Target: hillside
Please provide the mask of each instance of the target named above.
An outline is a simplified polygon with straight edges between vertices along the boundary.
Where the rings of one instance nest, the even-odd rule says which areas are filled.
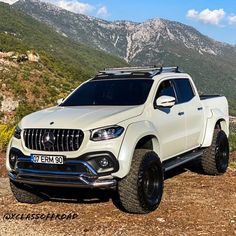
[[[71,91],[73,87],[80,83],[80,81],[73,81],[65,77],[62,70],[53,68],[55,65],[53,59],[45,53],[40,52],[39,57],[40,57],[39,61],[32,62],[27,59],[26,53],[27,45],[23,44],[20,40],[15,39],[15,37],[4,33],[0,33],[0,45],[5,48],[10,47],[8,42],[14,45],[14,51],[10,51],[7,53],[0,53],[0,89],[1,87],[0,99],[1,105],[0,120],[5,123],[15,123],[20,120],[21,117],[32,111],[46,106],[55,104],[56,99],[64,96]],[[9,54],[9,56],[1,56],[5,54]],[[52,67],[49,66],[51,62]]]
[[[69,39],[59,34],[43,23],[41,23],[29,16],[14,9],[9,5],[0,2],[0,13],[1,17],[0,26],[0,51],[7,52],[12,51],[19,55],[24,54],[29,50],[36,51],[40,57],[39,63],[31,63],[27,61],[21,62],[12,62],[12,58],[0,58],[0,86],[1,90],[0,97],[0,120],[3,122],[16,122],[24,115],[32,111],[46,106],[55,104],[56,99],[66,95],[82,81],[87,79],[97,71],[108,66],[117,66],[128,65],[121,59],[98,50],[89,47],[80,43],[76,43]],[[2,106],[7,103],[10,107],[10,110]]]
[[[95,48],[100,49],[124,59],[129,63],[134,65],[153,64],[178,65],[192,75],[201,93],[223,94],[227,96],[230,101],[231,109],[231,114],[236,114],[236,95],[235,91],[236,87],[236,47],[215,41],[203,35],[195,29],[189,26],[176,22],[157,18],[155,19],[140,23],[124,21],[119,21],[111,22],[70,12],[59,8],[50,4],[35,0],[20,0],[12,6],[18,9],[49,25],[62,35],[66,35],[67,37]]]
[[[28,48],[34,48],[42,50],[53,56],[56,61],[60,61],[62,64],[66,65],[69,72],[71,70],[78,74],[75,77],[78,79],[85,79],[84,76],[85,75],[91,74],[102,68],[106,66],[113,65],[125,65],[124,61],[111,55],[105,53],[99,50],[95,50],[87,46],[80,43],[76,43],[66,37],[59,34],[45,24],[38,21],[27,15],[16,10],[12,6],[0,2],[0,13],[1,17],[0,26],[0,32],[7,32],[15,36],[15,38],[22,40],[26,44]],[[13,50],[15,45],[10,45]]]

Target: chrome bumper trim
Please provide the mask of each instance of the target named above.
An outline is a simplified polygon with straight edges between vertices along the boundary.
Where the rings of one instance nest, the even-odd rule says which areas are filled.
[[[22,171],[20,169],[18,173],[9,172],[8,175],[11,180],[17,182],[25,184],[37,185],[50,186],[66,187],[87,188],[112,188],[116,186],[117,182],[111,175],[107,176],[101,176],[99,177],[95,175],[88,175],[80,173],[75,174],[71,175],[67,174],[66,175],[62,173],[60,174],[40,173],[36,173],[33,171]]]

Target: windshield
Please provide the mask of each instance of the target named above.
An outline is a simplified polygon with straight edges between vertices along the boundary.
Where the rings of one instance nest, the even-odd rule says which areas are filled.
[[[123,79],[111,80],[91,80],[81,86],[70,95],[60,106],[90,106],[109,105],[124,106],[139,105],[143,104],[146,100],[154,80],[142,79]]]

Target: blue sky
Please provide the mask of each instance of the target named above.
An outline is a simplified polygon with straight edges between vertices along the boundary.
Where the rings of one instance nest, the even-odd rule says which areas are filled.
[[[137,22],[141,22],[153,18],[162,18],[177,21],[194,27],[202,33],[219,41],[236,44],[236,0],[43,0],[54,4],[66,9],[77,13],[81,13],[94,16],[108,20],[128,20]],[[0,0],[11,3],[17,0]]]

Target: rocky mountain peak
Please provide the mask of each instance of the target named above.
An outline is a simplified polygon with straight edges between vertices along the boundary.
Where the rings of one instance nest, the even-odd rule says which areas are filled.
[[[128,62],[139,63],[140,59],[136,57],[142,55],[144,51],[153,51],[154,53],[161,52],[166,50],[166,45],[174,44],[178,47],[193,50],[199,54],[203,55],[205,54],[217,56],[225,54],[222,49],[225,45],[215,41],[203,35],[192,27],[180,23],[159,18],[152,19],[139,23],[128,21],[117,21],[111,22],[66,11],[51,4],[45,3],[38,0],[20,0],[13,5],[19,9],[29,13],[34,17],[43,21],[56,29],[62,35],[83,43],[88,44],[93,47],[100,49],[123,58]]]
[[[32,6],[39,7],[41,9],[45,10],[49,12],[58,12],[63,11],[63,9],[53,4],[41,1],[42,0],[20,0],[15,3],[15,4],[22,5],[28,5],[29,7]]]

